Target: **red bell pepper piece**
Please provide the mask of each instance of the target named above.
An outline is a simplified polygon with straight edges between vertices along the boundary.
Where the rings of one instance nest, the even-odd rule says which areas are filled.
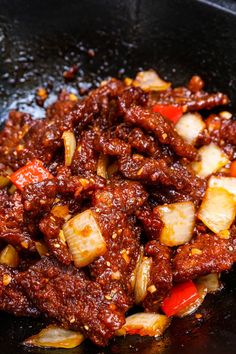
[[[173,106],[171,105],[157,104],[153,106],[153,111],[159,113],[165,117],[170,120],[175,124],[177,123],[183,114],[183,110],[182,107]]]
[[[173,287],[171,291],[169,296],[165,298],[162,304],[162,309],[165,314],[169,317],[176,314],[177,313],[195,301],[199,298],[199,295],[196,287],[192,280],[190,280],[183,283],[181,283]]]
[[[236,160],[235,160],[231,162],[230,169],[230,176],[232,177],[236,177]]]
[[[52,179],[53,177],[48,170],[44,167],[42,162],[36,159],[19,169],[10,176],[10,179],[15,186],[22,191],[26,185],[33,183],[37,183],[42,181],[46,179]]]

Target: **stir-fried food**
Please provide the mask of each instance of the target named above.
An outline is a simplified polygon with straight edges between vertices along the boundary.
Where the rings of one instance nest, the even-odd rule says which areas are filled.
[[[235,225],[236,203],[236,123],[225,107],[212,111],[215,107],[228,105],[229,99],[225,94],[204,92],[204,81],[195,75],[186,86],[173,88],[171,83],[161,79],[152,69],[138,74],[135,80],[127,78],[123,81],[112,79],[103,83],[83,98],[63,92],[53,104],[47,108],[44,119],[34,119],[27,113],[12,111],[0,135],[0,310],[19,316],[39,316],[52,324],[23,343],[32,346],[69,348],[79,345],[86,337],[104,347],[113,336],[130,334],[161,336],[169,325],[173,316],[183,317],[196,311],[209,293],[215,292],[221,288],[220,273],[230,269],[236,260],[236,229]]]

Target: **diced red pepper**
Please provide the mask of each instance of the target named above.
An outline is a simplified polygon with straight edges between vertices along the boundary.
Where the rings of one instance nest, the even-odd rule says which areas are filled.
[[[192,280],[190,280],[183,283],[181,283],[173,287],[171,291],[169,296],[165,298],[162,305],[162,309],[165,314],[169,317],[174,315],[188,306],[199,298],[199,295],[196,287]]]
[[[19,169],[10,176],[10,179],[12,182],[18,189],[23,190],[26,185],[33,183],[37,183],[42,181],[46,179],[52,179],[53,177],[48,170],[44,167],[42,161],[36,159]]]
[[[182,116],[183,114],[183,108],[181,107],[173,106],[171,105],[157,104],[153,106],[153,111],[159,113],[165,117],[170,120],[175,124],[177,123]]]
[[[230,176],[232,177],[236,177],[236,160],[235,160],[231,162],[230,169]]]

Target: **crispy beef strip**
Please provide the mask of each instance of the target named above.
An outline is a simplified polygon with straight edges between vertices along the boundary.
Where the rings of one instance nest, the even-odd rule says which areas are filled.
[[[84,177],[91,177],[96,175],[98,160],[99,155],[98,153],[94,148],[94,141],[96,134],[97,133],[92,130],[88,130],[81,133],[80,138],[77,144],[76,150],[74,154],[71,169],[73,174],[78,175]]]
[[[146,134],[139,128],[133,128],[130,126],[123,124],[117,127],[115,131],[116,137],[120,139],[126,141],[124,142],[129,143],[132,148],[136,149],[139,153],[143,153],[154,158],[159,158],[163,156],[163,152],[158,145],[155,139],[151,136],[146,133]]]
[[[4,265],[0,265],[0,310],[13,314],[16,316],[28,316],[35,317],[40,315],[39,311],[26,296],[23,291],[17,280],[18,271]]]
[[[168,294],[173,285],[172,283],[173,279],[171,261],[171,249],[165,245],[161,245],[158,241],[152,241],[148,242],[145,246],[145,256],[152,257],[152,263],[151,265],[149,286],[146,297],[143,301],[142,305],[147,312],[157,312],[162,301]]]
[[[205,109],[209,110],[215,107],[228,104],[229,100],[228,96],[220,92],[214,93],[210,93],[202,91],[202,90],[194,92],[189,89],[185,87],[178,87],[176,88],[167,90],[159,93],[155,93],[149,103],[151,106],[155,104],[168,104],[180,106],[184,107],[188,111],[196,111],[200,110]]]
[[[20,133],[20,138],[11,148],[5,158],[6,164],[16,170],[34,158],[41,159],[44,163],[48,163],[52,159],[54,151],[64,144],[61,138],[61,136],[64,130],[72,129],[72,124],[66,117],[66,113],[71,110],[75,103],[69,100],[64,100],[62,101],[58,100],[53,105],[48,108],[45,119],[34,120],[32,124],[26,124],[26,131],[24,134]],[[2,134],[4,134],[6,128],[4,128]],[[20,132],[24,132],[24,128],[22,128]]]
[[[132,87],[131,89],[125,90],[123,94],[119,97],[118,101],[120,109],[121,114],[124,116],[124,120],[126,123],[133,124],[148,132],[152,132],[157,139],[162,144],[166,145],[170,145],[176,154],[182,157],[186,157],[190,160],[194,160],[197,154],[195,148],[191,145],[184,142],[184,141],[178,134],[174,129],[171,123],[161,115],[158,113],[153,112],[151,108],[147,108],[145,103],[141,100],[133,99],[137,95],[135,90]]]
[[[8,243],[14,246],[19,250],[27,250],[31,252],[35,250],[35,244],[29,233],[25,224],[24,215],[24,209],[20,192],[16,191],[13,195],[9,196],[6,190],[0,190],[0,240],[4,241],[4,243]]]
[[[137,180],[151,184],[155,184],[159,183],[166,186],[173,186],[178,190],[184,190],[195,198],[203,197],[206,185],[205,181],[195,176],[193,172],[179,163],[172,164],[170,168],[164,159],[156,159],[145,157],[139,154],[135,154],[131,155],[131,146],[118,138],[107,138],[102,134],[96,136],[95,144],[95,148],[108,155],[118,156],[118,163],[120,172],[128,179]]]
[[[133,304],[133,296],[130,282],[130,278],[136,264],[140,251],[140,228],[135,225],[135,220],[132,216],[135,212],[147,199],[147,194],[142,185],[137,182],[127,181],[120,179],[113,179],[105,188],[95,191],[92,203],[93,209],[107,244],[107,252],[92,263],[90,266],[91,273],[94,278],[112,298],[115,304],[124,312]]]
[[[76,133],[80,132],[90,124],[94,122],[97,118],[104,129],[111,124],[116,116],[116,108],[114,113],[113,110],[113,100],[118,97],[120,93],[124,90],[124,86],[123,82],[115,79],[111,79],[105,84],[90,92],[87,97],[83,100],[77,103],[72,111],[68,115],[67,119],[74,122],[73,123],[76,128]],[[111,123],[108,122],[111,121]]]
[[[197,152],[195,148],[191,145],[184,142],[184,141],[178,134],[174,129],[171,123],[161,115],[159,113],[153,112],[149,109],[146,109],[140,106],[133,106],[128,109],[124,112],[124,118],[125,122],[130,123],[136,125],[145,130],[153,133],[160,143],[165,145],[169,145],[178,156],[185,157],[190,160],[194,160],[196,158]]]
[[[13,167],[18,168],[18,164],[17,159],[18,154],[17,150],[19,150],[23,147],[20,144],[25,135],[28,131],[35,123],[32,119],[30,115],[25,113],[19,112],[14,110],[9,113],[9,117],[5,124],[3,129],[0,130],[0,161],[8,166],[12,166]]]
[[[23,191],[22,197],[24,208],[27,212],[31,212],[32,217],[37,214],[49,211],[52,204],[57,194],[57,183],[56,179],[50,179],[37,183],[33,183],[26,185]]]
[[[148,203],[146,203],[140,208],[136,211],[136,215],[138,220],[140,221],[145,232],[145,234],[148,238],[150,240],[159,240],[159,237],[163,227],[164,226],[162,221],[157,211],[158,210],[153,211]]]
[[[234,145],[236,145],[236,121],[225,119],[222,122],[220,132],[221,138],[227,143]]]
[[[76,269],[72,266],[64,266],[54,259],[45,257],[26,271],[18,274],[18,281],[25,291],[30,299],[42,313],[66,327],[71,329],[80,331],[98,345],[106,345],[108,341],[120,327],[124,324],[125,320],[124,314],[117,310],[116,306],[111,299],[107,299],[101,285],[97,282],[88,280],[83,271]]]
[[[175,281],[184,281],[189,279],[193,279],[201,275],[212,273],[219,273],[226,270],[229,270],[232,266],[236,259],[235,239],[232,235],[230,239],[222,239],[213,234],[200,234],[191,242],[182,246],[178,247],[176,255],[173,260],[173,272]],[[200,254],[196,254],[191,252],[192,249],[198,249]]]
[[[60,232],[65,221],[62,217],[58,217],[50,213],[48,214],[47,214],[40,220],[39,227],[44,236],[44,239],[48,247],[53,255],[62,263],[66,265],[70,264],[72,260],[72,257],[66,244],[64,240],[60,238]]]
[[[119,92],[124,86],[122,82],[113,79],[106,84],[93,91],[83,100],[77,103],[69,99],[67,95],[61,95],[57,101],[47,109],[46,115],[46,119],[39,119],[31,122],[29,115],[17,112],[13,112],[6,126],[0,134],[0,138],[3,142],[1,149],[4,150],[0,161],[11,167],[15,170],[24,165],[34,158],[42,159],[45,163],[49,163],[57,149],[63,146],[63,140],[60,138],[65,130],[73,130],[74,125],[78,131],[86,126],[101,113],[105,118],[109,116],[110,106],[107,100],[117,96]],[[9,146],[9,139],[13,142]]]

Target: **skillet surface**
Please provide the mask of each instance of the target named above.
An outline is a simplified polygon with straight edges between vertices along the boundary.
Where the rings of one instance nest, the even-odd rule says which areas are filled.
[[[214,6],[208,1],[186,0],[129,0],[125,1],[93,0],[33,0],[0,0],[0,123],[4,121],[10,108],[18,108],[33,113],[35,117],[43,115],[43,111],[36,106],[34,100],[35,87],[51,82],[54,92],[65,86],[62,76],[63,70],[73,64],[78,64],[79,70],[77,80],[70,85],[72,90],[77,90],[78,86],[90,87],[110,75],[118,77],[133,75],[141,68],[154,68],[164,77],[178,84],[184,84],[193,74],[198,73],[205,79],[208,89],[225,91],[231,98],[234,112],[236,107],[236,2],[216,0]],[[225,288],[220,295],[208,296],[201,309],[203,320],[196,320],[194,316],[173,321],[172,325],[165,337],[159,341],[149,338],[131,337],[124,339],[115,339],[107,349],[97,348],[87,341],[79,348],[71,350],[56,350],[50,351],[37,349],[25,350],[18,344],[26,337],[38,331],[43,325],[40,320],[17,319],[4,314],[0,314],[0,353],[4,354],[27,353],[56,353],[80,354],[107,353],[128,354],[137,352],[141,354],[193,354],[201,352],[202,354],[235,353],[236,339],[236,275],[234,271],[224,276]],[[91,59],[86,52],[91,48],[95,50],[96,55]]]

